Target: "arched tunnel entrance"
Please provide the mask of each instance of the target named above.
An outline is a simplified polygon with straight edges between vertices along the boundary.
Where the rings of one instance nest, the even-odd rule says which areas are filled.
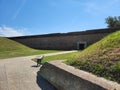
[[[82,50],[86,48],[87,46],[87,42],[77,42],[77,50]]]

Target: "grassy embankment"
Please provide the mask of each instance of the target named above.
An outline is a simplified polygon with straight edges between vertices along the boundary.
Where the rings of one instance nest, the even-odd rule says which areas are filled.
[[[23,45],[19,43],[12,40],[10,40],[6,38],[0,37],[0,59],[5,58],[15,57],[22,56],[34,55],[47,53],[58,52],[60,51],[57,50],[36,50]]]
[[[119,83],[120,83],[120,31],[118,31],[116,32],[111,34],[106,37],[98,42],[92,45],[83,51],[79,53],[77,57],[71,60],[67,61],[67,64],[71,65],[75,67],[92,73],[97,75],[101,77],[107,78],[107,79],[115,81]]]
[[[116,81],[116,82],[120,83],[120,31],[118,31],[114,33],[107,36],[101,40],[94,44],[90,46],[81,52],[72,53],[68,54],[57,55],[53,56],[49,56],[44,58],[42,63],[47,62],[45,61],[58,60],[68,60],[64,63],[66,63],[75,67],[79,69],[81,69],[92,73],[102,77],[106,78],[110,80]]]

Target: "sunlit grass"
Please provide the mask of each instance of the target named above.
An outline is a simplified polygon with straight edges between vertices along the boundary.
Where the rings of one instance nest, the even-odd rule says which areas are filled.
[[[1,60],[2,58],[17,57],[22,56],[35,55],[49,53],[56,52],[60,52],[60,50],[38,50],[30,48],[19,43],[12,40],[8,40],[10,39],[0,37],[0,56]]]

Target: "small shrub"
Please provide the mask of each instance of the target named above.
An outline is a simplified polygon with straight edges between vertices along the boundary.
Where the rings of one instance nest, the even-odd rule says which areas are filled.
[[[118,81],[120,84],[120,62],[118,63],[117,63],[111,67],[110,72],[110,73],[112,76],[113,79],[114,77],[114,81]]]

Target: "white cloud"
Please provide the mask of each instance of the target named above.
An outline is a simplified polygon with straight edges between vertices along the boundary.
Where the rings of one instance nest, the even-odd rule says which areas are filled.
[[[20,31],[20,29],[18,30],[15,29],[10,27],[5,26],[1,26],[0,29],[0,36],[10,37],[17,36],[23,36],[24,34],[22,32],[23,30]]]
[[[27,0],[22,0],[22,2],[18,9],[17,10],[14,14],[12,18],[13,20],[17,17],[24,6]]]

